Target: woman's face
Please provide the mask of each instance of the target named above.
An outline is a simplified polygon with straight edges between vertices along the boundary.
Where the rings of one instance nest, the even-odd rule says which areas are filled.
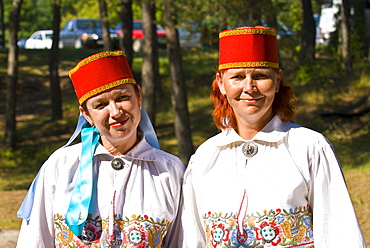
[[[281,69],[278,73],[271,68],[240,68],[238,69],[229,69],[221,73],[216,75],[221,93],[227,97],[229,103],[234,111],[238,125],[239,125],[240,121],[257,122],[262,122],[266,124],[265,122],[270,120],[273,116],[272,104],[275,97],[275,93],[279,91],[281,76]]]
[[[136,140],[137,128],[141,119],[140,108],[142,104],[142,98],[141,89],[138,85],[138,92],[136,92],[134,88],[136,86],[129,84],[125,84],[106,91],[87,100],[86,103],[86,111],[84,108],[80,107],[82,113],[88,121],[98,129],[103,138],[106,138],[111,144],[120,144],[120,142],[126,142]]]

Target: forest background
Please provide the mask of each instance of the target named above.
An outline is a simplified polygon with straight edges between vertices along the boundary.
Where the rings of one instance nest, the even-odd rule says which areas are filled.
[[[268,0],[260,1],[250,0],[240,1],[190,0],[186,1],[178,0],[171,13],[176,22],[172,23],[175,28],[188,21],[200,24],[198,31],[202,32],[202,47],[197,49],[187,48],[180,49],[182,87],[186,94],[186,109],[189,120],[188,126],[192,151],[205,140],[218,132],[211,120],[212,105],[209,99],[209,92],[218,61],[218,31],[243,24],[257,25],[259,20],[266,19],[283,22],[293,34],[278,39],[280,63],[284,71],[284,80],[294,87],[299,108],[294,122],[323,133],[332,143],[341,162],[347,181],[349,190],[368,245],[370,245],[370,193],[368,189],[370,174],[370,75],[368,38],[364,34],[364,25],[357,25],[366,21],[357,12],[364,0],[343,0],[344,6],[351,10],[349,15],[338,14],[337,28],[328,44],[317,44],[315,32],[317,27],[312,16],[320,13],[323,0]],[[67,73],[80,59],[104,49],[78,49],[68,48],[60,49],[58,55],[58,76],[61,94],[62,118],[54,118],[51,87],[50,62],[54,58],[51,50],[16,50],[17,65],[15,115],[16,131],[12,145],[6,142],[7,131],[9,82],[13,76],[9,73],[9,61],[11,46],[11,20],[12,5],[21,4],[16,38],[26,38],[36,30],[53,29],[55,5],[59,6],[61,27],[69,18],[101,18],[101,0],[36,0],[28,1],[16,0],[4,2],[0,0],[4,44],[0,51],[0,129],[0,139],[5,141],[0,146],[0,230],[18,229],[20,221],[15,214],[29,186],[41,165],[54,150],[66,143],[75,128],[78,115],[78,105]],[[176,110],[174,99],[174,83],[171,53],[168,45],[167,50],[154,47],[158,66],[158,74],[154,74],[151,80],[161,87],[155,94],[154,122],[161,148],[176,155],[181,155],[180,149],[184,144],[176,133]],[[105,2],[107,10],[106,18],[111,28],[122,19],[122,4],[129,2],[132,9],[132,19],[146,19],[143,9],[152,6],[152,23],[158,23],[167,28],[171,23],[165,18],[169,9],[167,0],[147,1],[127,1],[111,0]],[[142,84],[146,51],[132,53],[132,66],[136,80]],[[182,158],[185,163],[189,156],[185,154]],[[342,20],[348,20],[347,27]]]

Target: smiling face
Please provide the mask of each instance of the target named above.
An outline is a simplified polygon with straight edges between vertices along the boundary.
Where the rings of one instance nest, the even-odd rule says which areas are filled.
[[[274,115],[272,107],[272,104],[275,98],[275,93],[279,91],[281,76],[282,76],[281,69],[278,74],[275,70],[269,68],[241,68],[237,69],[229,69],[221,73],[216,75],[216,79],[218,82],[220,92],[227,97],[229,103],[233,109],[235,114],[238,127],[239,128],[245,123],[262,127],[268,123]]]
[[[99,130],[104,146],[106,146],[107,141],[112,145],[116,147],[120,146],[124,144],[130,148],[135,144],[137,135],[137,128],[141,119],[140,108],[142,104],[142,96],[140,87],[130,84],[125,84],[106,91],[87,100],[85,108],[80,107],[81,112],[89,123],[94,126]],[[134,87],[139,87],[137,92]]]

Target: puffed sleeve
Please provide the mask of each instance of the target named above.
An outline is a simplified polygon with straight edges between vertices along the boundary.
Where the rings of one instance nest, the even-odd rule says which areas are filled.
[[[200,217],[197,206],[197,201],[193,186],[192,179],[193,175],[193,168],[195,165],[195,156],[193,155],[190,161],[184,177],[183,190],[184,207],[182,216],[183,236],[183,241],[182,248],[202,248],[206,247],[204,233],[202,226]]]
[[[30,215],[29,219],[23,219],[19,235],[17,244],[17,248],[47,248],[54,247],[53,214],[53,209],[52,205],[54,192],[55,187],[54,187],[48,183],[48,180],[52,179],[54,175],[48,175],[45,169],[48,162],[46,162],[41,168],[39,172],[38,179],[35,186],[35,191],[33,202],[32,211]]]
[[[181,217],[183,208],[183,204],[181,192],[180,193],[178,198],[178,209],[177,214],[175,219],[169,228],[169,229],[164,240],[164,246],[162,247],[171,248],[182,248],[183,236],[182,228],[181,223]]]
[[[164,151],[157,150],[157,162],[160,163],[167,164],[166,169],[168,176],[167,184],[166,188],[168,188],[170,193],[169,192],[168,198],[171,199],[171,205],[170,209],[172,210],[174,216],[171,224],[169,228],[163,241],[162,247],[167,248],[181,248],[182,239],[182,235],[181,216],[183,207],[182,194],[182,187],[183,179],[185,168],[184,164],[182,163],[180,159],[174,156],[163,152]]]
[[[324,137],[313,148],[310,159],[311,167],[310,171],[311,175],[311,184],[310,201],[313,212],[313,217],[315,248],[340,247],[348,247],[365,248],[366,246],[351,200],[348,192],[343,174],[339,163],[331,145]]]

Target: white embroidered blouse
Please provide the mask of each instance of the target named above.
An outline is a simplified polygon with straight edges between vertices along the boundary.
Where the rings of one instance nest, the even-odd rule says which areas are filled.
[[[313,247],[317,248],[340,247],[366,247],[346,186],[339,163],[329,142],[320,134],[314,131],[289,122],[283,122],[276,115],[252,140],[257,147],[249,153],[258,152],[248,160],[243,151],[243,145],[246,141],[233,130],[225,130],[203,143],[192,157],[184,177],[183,195],[184,199],[184,211],[182,219],[184,228],[184,248],[259,247]]]
[[[100,144],[95,152],[93,165],[95,181],[89,215],[81,236],[75,236],[65,223],[65,217],[75,183],[81,150],[81,144],[59,149],[47,160],[40,170],[32,212],[29,221],[23,220],[17,245],[18,248],[85,247],[135,247],[139,248],[154,247],[178,247],[179,237],[179,215],[181,192],[181,187],[184,170],[184,166],[178,158],[158,149],[153,148],[142,138],[140,142],[125,155],[119,157],[124,161],[124,168],[120,170],[114,170],[110,164],[114,157]],[[113,233],[113,238],[108,234]]]

